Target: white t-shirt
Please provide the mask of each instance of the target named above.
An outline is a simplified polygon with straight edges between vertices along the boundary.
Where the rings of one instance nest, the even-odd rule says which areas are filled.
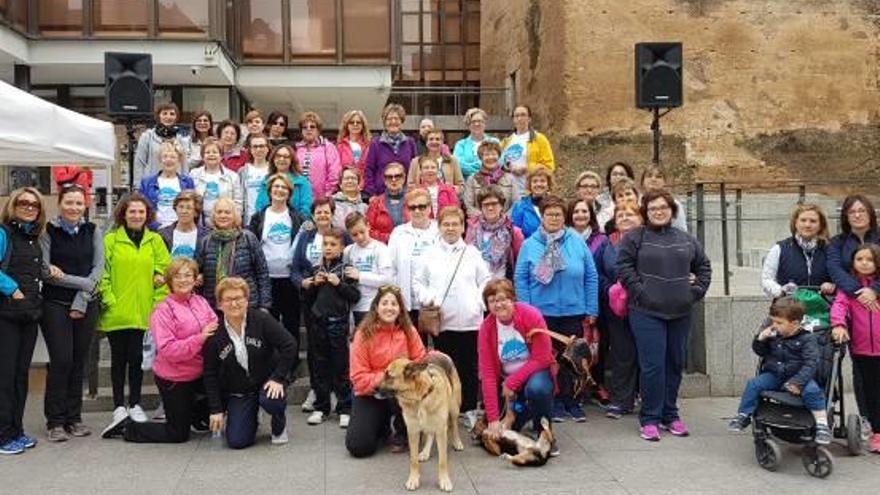
[[[529,350],[521,334],[511,325],[507,325],[497,322],[498,351],[502,369],[505,376],[509,376],[517,371],[528,361],[529,355]]]
[[[194,228],[191,232],[185,232],[175,229],[172,235],[172,248],[170,253],[172,258],[183,257],[194,259],[197,241],[198,229]]]
[[[291,251],[290,247],[292,232],[292,223],[287,210],[279,214],[268,208],[265,212],[265,217],[262,235],[262,249],[266,260],[270,278],[288,278],[291,273]]]
[[[504,151],[504,156],[510,167],[510,171],[515,174],[519,171],[523,171],[527,169],[528,161],[527,152],[527,148],[529,136],[529,132],[521,134],[514,134],[508,146]]]
[[[413,230],[416,236],[413,246],[410,258],[410,269],[413,274],[417,273],[421,257],[428,249],[434,245],[438,238],[435,231],[432,235],[431,229],[420,229],[414,228]],[[414,287],[411,290],[411,301],[417,301],[418,299]]]
[[[359,271],[359,281],[358,285],[361,295],[359,300],[351,310],[362,312],[369,311],[370,306],[381,285],[392,283],[393,275],[393,270],[390,250],[386,245],[376,240],[372,240],[364,247],[354,244],[347,246],[344,251],[343,260],[346,264],[350,264]]]
[[[218,171],[214,173],[206,171],[204,175],[205,183],[203,197],[203,213],[206,217],[210,218],[214,205],[219,198],[221,190],[220,183],[220,179],[222,172],[218,170]]]
[[[159,188],[157,206],[157,221],[161,227],[165,227],[177,221],[177,215],[173,207],[173,201],[181,190],[179,179],[177,177],[169,178],[165,178],[160,175],[158,178],[158,184]]]
[[[354,161],[356,163],[360,161],[362,156],[362,149],[361,145],[357,142],[353,141],[349,141],[349,143]]]
[[[438,198],[439,190],[438,186],[434,185],[435,186],[428,186],[427,189],[429,193],[431,199],[432,205],[432,210],[434,213],[435,218],[438,212]]]
[[[244,180],[242,186],[246,191],[247,203],[245,206],[245,225],[249,224],[251,218],[256,212],[256,201],[261,189],[264,185],[264,180],[268,173],[268,167],[257,167],[251,164],[245,165]]]

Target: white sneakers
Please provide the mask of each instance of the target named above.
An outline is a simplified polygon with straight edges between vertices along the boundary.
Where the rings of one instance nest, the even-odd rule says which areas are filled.
[[[302,411],[307,413],[314,412],[314,403],[316,399],[314,390],[310,390],[304,402],[302,403],[301,408]]]
[[[325,419],[324,413],[320,411],[313,411],[306,420],[309,425],[318,425],[323,423]]]
[[[134,421],[140,423],[144,423],[148,421],[148,419],[144,411],[139,404],[138,404],[131,407],[128,412],[129,417]],[[116,413],[114,410],[114,417]]]
[[[350,415],[348,414],[340,414],[339,419],[339,424],[340,428],[346,429],[349,425],[350,419]]]
[[[276,445],[280,445],[287,444],[289,440],[288,437],[288,431],[286,427],[279,435],[272,435],[271,440],[271,444]]]

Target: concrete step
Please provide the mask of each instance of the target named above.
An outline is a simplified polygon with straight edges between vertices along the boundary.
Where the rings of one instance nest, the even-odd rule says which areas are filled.
[[[710,385],[711,381],[708,375],[700,373],[685,373],[682,382],[679,394],[681,398],[708,397],[710,394],[711,389]]]

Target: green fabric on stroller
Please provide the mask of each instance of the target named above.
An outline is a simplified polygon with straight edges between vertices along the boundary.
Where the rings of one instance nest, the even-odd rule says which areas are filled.
[[[802,324],[803,328],[811,332],[819,328],[826,328],[830,326],[830,303],[824,296],[814,289],[804,288],[798,288],[792,296],[796,300],[802,303],[806,309]]]

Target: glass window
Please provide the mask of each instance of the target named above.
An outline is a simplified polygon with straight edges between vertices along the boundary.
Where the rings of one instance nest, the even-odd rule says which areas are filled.
[[[280,61],[283,55],[282,18],[281,0],[243,0],[241,9],[242,31],[242,51],[244,57],[251,60]]]
[[[229,88],[189,87],[183,88],[182,117],[181,121],[189,125],[192,123],[192,118],[195,113],[204,110],[211,112],[215,123],[223,120],[229,118]]]
[[[480,17],[479,13],[471,13],[466,18],[465,25],[466,33],[466,41],[470,43],[480,43]]]
[[[291,53],[293,57],[324,58],[335,58],[336,50],[336,3],[324,0],[290,0]]]
[[[402,16],[402,23],[401,27],[402,35],[402,41],[405,43],[417,43],[421,41],[419,27],[419,15],[407,14]]]
[[[440,25],[438,16],[435,14],[424,14],[422,18],[422,42],[427,43],[440,43]]]
[[[39,0],[39,27],[40,33],[44,36],[81,36],[83,23],[83,9],[82,0]]]
[[[461,45],[445,45],[445,69],[454,69],[459,70],[463,68],[462,57],[463,59],[463,51]]]
[[[451,15],[447,14],[444,19],[444,24],[445,28],[443,34],[445,43],[461,43],[461,17],[458,15]]]
[[[209,0],[158,0],[158,7],[159,35],[163,37],[188,38],[206,38],[209,32]]]
[[[149,0],[93,0],[94,33],[103,36],[121,36],[146,35],[148,31],[147,21]]]
[[[403,45],[401,48],[401,69],[400,76],[403,80],[412,81],[417,81],[421,79],[420,68],[420,45]]]
[[[23,31],[28,31],[29,0],[9,0],[9,8],[12,13],[12,17],[11,20],[16,28]]]
[[[465,64],[467,69],[479,71],[480,67],[480,45],[467,45],[465,48]]]
[[[343,0],[343,34],[345,58],[376,59],[388,60],[390,56],[390,23],[389,4],[388,0]]]

